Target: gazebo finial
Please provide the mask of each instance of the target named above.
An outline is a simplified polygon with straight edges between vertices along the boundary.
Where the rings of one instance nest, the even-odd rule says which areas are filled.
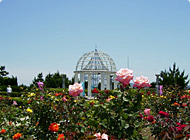
[[[95,45],[95,51],[97,51],[97,45]]]

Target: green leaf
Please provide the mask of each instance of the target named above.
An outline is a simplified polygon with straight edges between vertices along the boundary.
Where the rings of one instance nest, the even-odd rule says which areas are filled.
[[[123,97],[123,99],[125,102],[129,102],[129,100],[125,97]]]
[[[128,129],[129,128],[129,124],[125,124],[125,129]]]
[[[96,107],[99,107],[101,105],[97,104],[92,106]]]
[[[85,132],[85,128],[83,126],[81,129],[82,134],[83,133]]]
[[[126,119],[128,118],[128,115],[126,113],[122,113],[123,118]]]
[[[136,138],[136,137],[138,134],[138,133],[135,129],[133,132],[133,137]]]

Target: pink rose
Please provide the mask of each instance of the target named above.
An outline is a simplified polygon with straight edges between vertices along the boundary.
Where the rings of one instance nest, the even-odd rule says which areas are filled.
[[[145,116],[146,115],[150,115],[150,111],[151,109],[146,108],[144,111]]]
[[[65,95],[64,95],[63,99],[62,97],[64,103],[65,101],[66,103],[67,99]]]
[[[134,76],[133,75],[133,70],[125,69],[120,69],[120,70],[116,72],[116,76],[117,76],[115,80],[120,82],[121,83],[126,86],[127,85],[128,85],[131,80],[132,80]]]
[[[134,85],[132,86],[137,87],[140,89],[141,88],[148,87],[152,86],[149,84],[149,81],[147,77],[141,76],[142,77],[137,77],[135,81],[134,79]]]
[[[93,136],[95,136],[100,140],[108,140],[108,135],[104,133],[104,134],[101,135],[100,131],[99,133],[97,133]]]
[[[69,85],[69,95],[73,95],[71,96],[75,97],[77,96],[84,91],[83,90],[82,84],[76,83],[73,85]]]
[[[13,105],[17,105],[17,102],[15,101],[13,101]]]
[[[109,98],[108,97],[107,102],[110,102],[111,100],[111,98]]]

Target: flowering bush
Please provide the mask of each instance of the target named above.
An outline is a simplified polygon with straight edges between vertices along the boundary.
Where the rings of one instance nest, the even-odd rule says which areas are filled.
[[[187,139],[190,135],[190,117],[189,119],[190,114],[189,109],[190,111],[190,104],[189,93],[183,90],[179,90],[179,88],[177,87],[171,87],[164,90],[163,95],[159,96],[158,95],[148,94],[142,95],[143,97],[143,101],[144,107],[148,108],[151,113],[147,114],[146,113],[144,117],[142,114],[142,118],[146,120],[148,122],[147,126],[151,128],[151,130],[152,134],[159,138],[166,139],[180,139],[184,138]],[[152,104],[156,103],[156,105]]]
[[[13,137],[14,140],[18,139],[22,136],[21,135],[20,133],[16,133]]]
[[[142,89],[145,87],[151,87],[147,78],[142,76],[138,77],[134,80],[135,86],[139,89],[133,89],[128,85],[133,79],[133,71],[128,69],[121,69],[116,74],[116,80],[119,81],[120,89],[111,91],[111,90],[100,91],[96,90],[94,91],[95,95],[95,99],[89,101],[79,95],[83,90],[82,85],[78,83],[69,86],[69,92],[54,92],[46,90],[42,82],[38,82],[38,86],[24,92],[21,97],[24,102],[22,106],[13,100],[9,98],[0,97],[0,131],[1,129],[0,138],[7,139],[55,139],[60,140],[69,139],[115,139],[113,140],[122,139],[143,139],[141,133],[142,129],[146,128],[151,128],[151,133],[160,139],[172,139],[178,137],[189,137],[189,128],[190,116],[189,112],[190,96],[188,92],[180,91],[176,88],[171,88],[164,90],[163,95],[160,96],[152,92],[148,89]]]

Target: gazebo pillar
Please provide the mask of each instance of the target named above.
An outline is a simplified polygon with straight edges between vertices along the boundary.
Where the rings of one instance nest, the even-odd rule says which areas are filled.
[[[75,83],[78,82],[78,74],[79,73],[75,72],[75,80],[74,81]]]
[[[85,91],[84,80],[84,72],[81,72],[80,75],[80,83],[82,83],[83,89],[84,90],[80,95],[80,96],[84,96],[85,95]]]
[[[114,85],[114,89],[117,89],[117,81],[115,80],[116,78],[116,74],[115,72],[113,77]]]
[[[80,82],[84,82],[84,73],[82,71],[80,74]]]
[[[91,93],[91,75],[92,74],[88,73],[88,96],[91,97],[92,96]]]
[[[107,90],[110,90],[110,75],[111,74],[107,73]]]
[[[105,82],[104,77],[105,79],[105,73],[103,71],[101,74],[101,90],[105,90]]]

